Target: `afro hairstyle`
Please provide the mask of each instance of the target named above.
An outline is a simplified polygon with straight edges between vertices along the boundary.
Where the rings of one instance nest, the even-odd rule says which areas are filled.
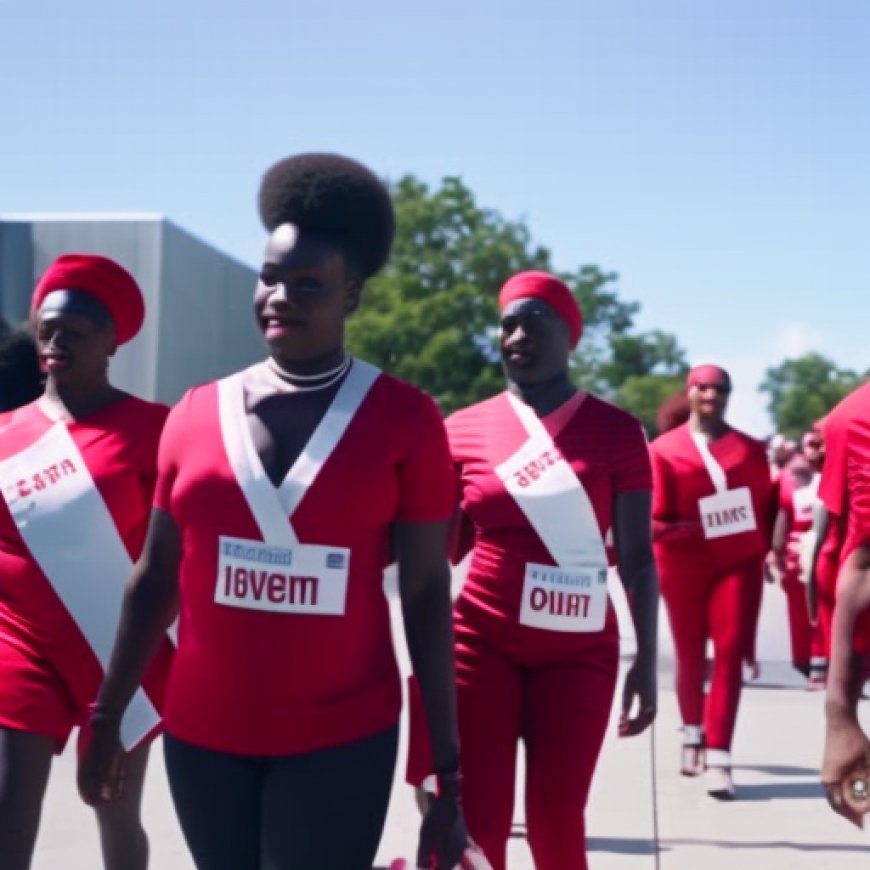
[[[357,161],[339,155],[324,153],[307,153],[284,158],[266,170],[261,182],[258,197],[259,214],[268,232],[285,223],[292,223],[302,231],[321,235],[335,240],[343,250],[350,269],[364,280],[374,275],[387,261],[395,232],[395,216],[389,192],[377,176]]]

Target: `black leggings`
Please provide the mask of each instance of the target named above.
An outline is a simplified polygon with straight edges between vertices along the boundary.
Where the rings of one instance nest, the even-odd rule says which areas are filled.
[[[271,757],[240,756],[204,749],[164,734],[165,757],[172,796],[181,827],[198,870],[371,870],[385,822],[397,752],[398,726],[350,744],[298,755]]]

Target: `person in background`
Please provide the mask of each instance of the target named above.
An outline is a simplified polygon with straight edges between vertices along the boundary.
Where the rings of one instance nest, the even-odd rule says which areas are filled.
[[[52,757],[63,748],[74,726],[86,724],[88,707],[95,699],[119,615],[123,584],[143,544],[156,475],[157,444],[167,412],[165,406],[137,399],[110,384],[108,364],[117,347],[135,337],[146,315],[141,293],[133,277],[115,261],[93,254],[65,254],[49,265],[32,294],[32,320],[36,343],[24,333],[11,334],[3,344],[0,368],[5,399],[39,395],[39,368],[45,375],[45,395],[0,416],[0,801],[0,866],[5,870],[26,870],[30,864]],[[144,870],[148,862],[148,842],[139,816],[149,739],[158,731],[162,684],[172,651],[164,642],[147,681],[148,695],[137,691],[137,707],[125,724],[125,738],[131,748],[126,796],[117,804],[96,809],[106,870]],[[88,740],[87,728],[80,731],[80,747]]]
[[[94,737],[79,770],[79,787],[86,801],[99,804],[122,796],[124,758],[118,738],[120,718],[166,627],[180,610],[179,644],[167,691],[164,748],[173,802],[198,870],[262,870],[293,867],[371,870],[385,821],[397,749],[401,692],[382,571],[395,557],[408,646],[429,719],[440,789],[421,826],[418,865],[453,870],[467,844],[461,804],[447,534],[456,499],[447,442],[439,411],[426,394],[345,352],[344,323],[360,304],[365,284],[387,261],[395,229],[392,201],[383,183],[361,163],[333,154],[302,154],[280,161],[265,172],[258,201],[268,239],[252,306],[269,351],[265,359],[238,373],[190,390],[172,410],[161,443],[159,471],[148,541],[128,587],[113,657],[91,719]]]
[[[36,344],[30,329],[23,327],[11,331],[3,322],[0,331],[0,413],[14,409],[30,403],[43,393],[43,374],[40,368]]]
[[[667,608],[677,658],[677,695],[683,723],[682,773],[691,777],[706,771],[706,790],[717,799],[734,798],[731,750],[742,684],[742,661],[753,646],[765,556],[769,550],[772,521],[772,488],[764,444],[732,428],[724,419],[732,384],[727,372],[715,365],[701,365],[691,369],[687,381],[690,416],[688,422],[658,437],[651,445],[653,477],[653,538],[663,597]],[[709,694],[705,698],[706,644],[712,638],[714,654]]]

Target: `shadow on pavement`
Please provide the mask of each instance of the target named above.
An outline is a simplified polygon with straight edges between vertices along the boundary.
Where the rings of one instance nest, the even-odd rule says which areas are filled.
[[[656,853],[655,843],[649,839],[611,837],[588,837],[587,842],[587,852],[601,852],[628,855],[652,855]]]
[[[737,798],[741,801],[761,801],[816,798],[824,799],[824,792],[820,782],[815,781],[809,782],[790,782],[738,785]]]
[[[668,839],[661,840],[661,850],[665,851],[684,846],[711,847],[738,850],[742,849],[755,850],[791,850],[802,853],[813,852],[830,852],[853,853],[867,855],[868,851],[867,846],[832,843],[813,843],[786,841],[738,841],[699,839]]]
[[[735,770],[741,770],[754,771],[776,776],[792,776],[815,777],[819,776],[819,769],[806,767],[783,765],[754,765],[745,764],[733,766]]]

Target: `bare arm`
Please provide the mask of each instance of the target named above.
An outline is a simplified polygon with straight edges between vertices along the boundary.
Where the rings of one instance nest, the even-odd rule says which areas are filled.
[[[153,508],[143,552],[135,567],[125,593],[120,620],[112,656],[98,697],[97,710],[119,716],[130,702],[178,609],[178,574],[181,552],[180,535],[172,518],[163,511]]]
[[[399,587],[405,630],[413,669],[419,683],[432,743],[436,773],[452,773],[459,767],[459,745],[456,718],[456,702],[450,573],[446,557],[448,523],[401,523],[396,525],[396,542],[399,573]]]
[[[620,734],[626,736],[642,732],[655,719],[657,708],[657,652],[659,588],[651,541],[651,493],[647,491],[617,493],[614,506],[614,534],[618,568],[628,596],[637,639],[637,652],[635,660],[627,675],[623,692],[623,717],[620,723]],[[638,712],[633,719],[628,718],[636,696],[638,700]]]

